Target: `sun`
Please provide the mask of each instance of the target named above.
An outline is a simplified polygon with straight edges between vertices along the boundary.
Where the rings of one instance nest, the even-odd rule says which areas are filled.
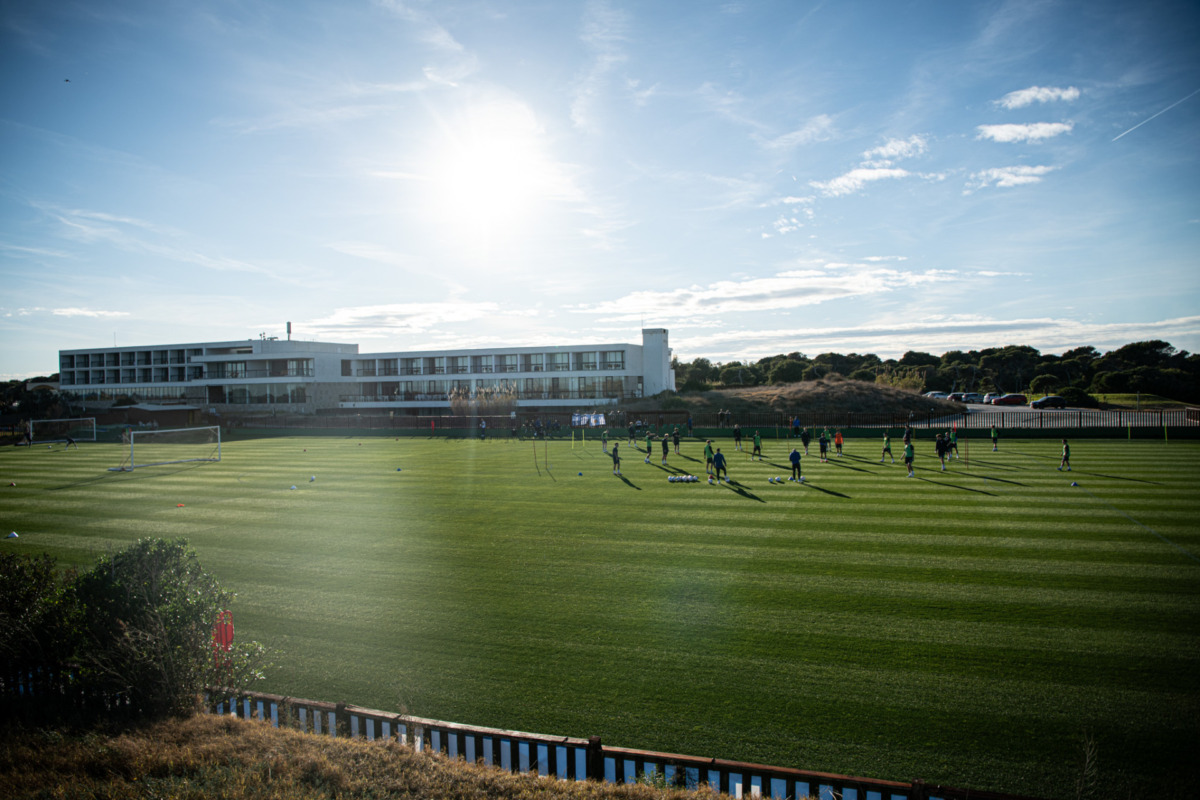
[[[561,180],[558,169],[546,154],[545,135],[530,108],[517,101],[494,99],[472,105],[451,122],[442,126],[427,169],[430,206],[435,222],[452,233],[461,243],[491,246],[525,235],[547,203],[560,193]]]

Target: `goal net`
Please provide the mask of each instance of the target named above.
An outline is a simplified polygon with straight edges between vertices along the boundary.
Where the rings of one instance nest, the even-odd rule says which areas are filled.
[[[86,418],[73,418],[30,420],[28,426],[29,436],[33,443],[39,443],[62,442],[71,439],[77,441],[96,441],[96,422],[94,417]]]
[[[128,471],[141,467],[192,462],[216,462],[221,460],[221,442],[219,426],[158,430],[139,430],[131,427],[122,438],[128,446],[126,457],[121,465],[110,469],[110,471]]]

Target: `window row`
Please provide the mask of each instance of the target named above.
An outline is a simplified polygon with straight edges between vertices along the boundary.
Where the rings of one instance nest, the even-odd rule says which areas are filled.
[[[347,359],[342,361],[342,375],[348,377],[379,377],[416,375],[516,373],[601,370],[612,371],[625,369],[625,351],[590,351],[525,354],[445,356],[369,359]]]

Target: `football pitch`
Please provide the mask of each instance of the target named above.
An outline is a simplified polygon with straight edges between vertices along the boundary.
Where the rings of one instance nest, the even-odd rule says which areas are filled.
[[[120,444],[0,449],[0,524],[8,552],[43,552],[80,566],[144,536],[187,537],[207,569],[236,594],[235,635],[267,644],[275,656],[266,691],[507,729],[602,739],[607,744],[900,780],[912,779],[1051,797],[1073,796],[1090,742],[1100,785],[1109,796],[1145,796],[1153,786],[1179,797],[1195,791],[1200,741],[1200,442],[1072,440],[1072,472],[1058,472],[1060,444],[1054,439],[959,442],[964,457],[941,472],[929,438],[918,439],[916,478],[907,478],[902,464],[880,463],[879,440],[850,439],[843,458],[804,458],[805,484],[787,482],[790,442],[767,440],[762,463],[722,440],[733,484],[668,482],[669,474],[705,475],[701,442],[687,441],[665,466],[622,441],[622,478],[598,442],[296,437],[226,441],[220,463],[180,464],[110,473],[124,458]]]

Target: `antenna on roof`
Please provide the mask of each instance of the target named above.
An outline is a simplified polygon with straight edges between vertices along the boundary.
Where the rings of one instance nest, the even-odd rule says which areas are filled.
[[[287,332],[287,340],[291,342],[292,328],[292,324],[289,320],[286,324]]]

